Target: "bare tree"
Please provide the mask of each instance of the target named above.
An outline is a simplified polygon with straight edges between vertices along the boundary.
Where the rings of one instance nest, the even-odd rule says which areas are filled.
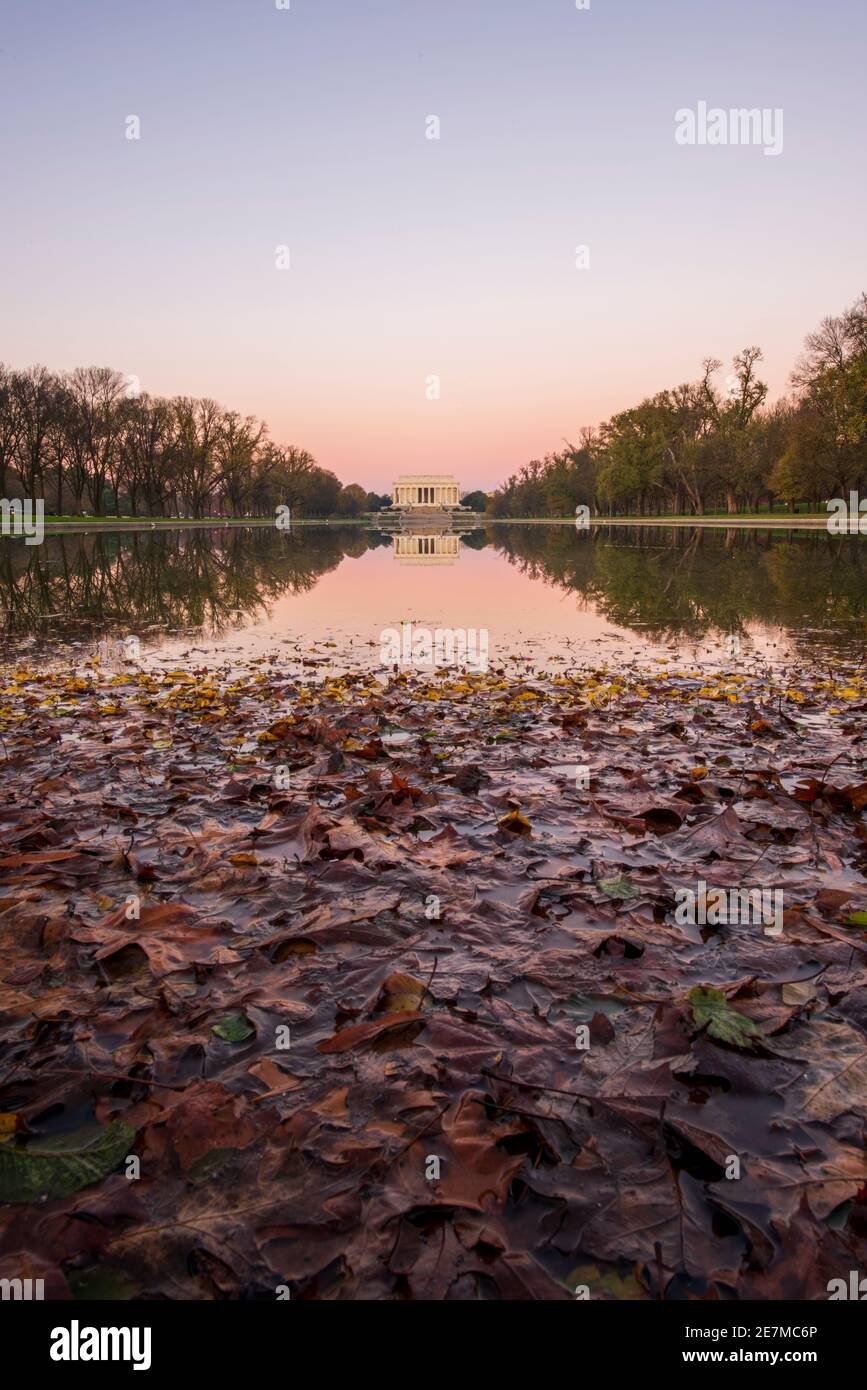
[[[124,376],[110,368],[87,367],[75,369],[68,378],[68,387],[75,405],[76,427],[80,434],[79,443],[86,472],[86,488],[94,514],[103,515],[106,486],[114,469],[120,445],[123,423]]]
[[[205,509],[217,485],[217,448],[222,417],[221,407],[214,400],[181,397],[174,400],[174,414],[176,433],[177,480],[180,493],[192,516],[200,518],[206,514]]]
[[[36,365],[14,375],[13,382],[19,425],[16,444],[16,456],[17,468],[26,494],[33,498],[44,497],[44,473],[47,455],[47,442],[58,406],[58,381],[45,366]]]
[[[266,426],[249,416],[242,419],[237,412],[226,412],[222,419],[216,445],[216,456],[218,471],[218,484],[228,504],[231,515],[240,516],[249,502],[252,488],[255,478],[255,466],[259,450],[266,434]]]
[[[16,375],[4,364],[0,362],[0,493],[5,496],[7,484],[7,474],[16,457],[20,426],[18,396],[15,380]]]

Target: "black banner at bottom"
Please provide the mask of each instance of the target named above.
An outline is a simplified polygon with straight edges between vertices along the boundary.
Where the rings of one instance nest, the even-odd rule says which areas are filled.
[[[521,1304],[519,1314],[513,1304],[441,1306],[308,1301],[173,1303],[0,1302],[0,1332],[8,1355],[24,1355],[27,1367],[60,1384],[72,1377],[91,1380],[104,1371],[140,1376],[173,1374],[219,1376],[259,1374],[269,1365],[297,1366],[297,1355],[344,1367],[346,1354],[385,1359],[392,1367],[428,1365],[427,1357],[447,1351],[443,1336],[460,1335],[462,1376],[474,1360],[489,1379],[498,1361],[513,1374],[516,1348],[545,1361],[571,1347],[570,1361],[607,1363],[612,1372],[662,1373],[759,1366],[774,1370],[796,1366],[827,1373],[852,1368],[864,1341],[865,1321],[859,1300],[823,1302],[755,1303],[576,1301],[573,1307]]]

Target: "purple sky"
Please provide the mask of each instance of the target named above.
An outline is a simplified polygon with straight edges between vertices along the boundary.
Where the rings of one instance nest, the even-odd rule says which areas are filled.
[[[275,439],[304,445],[345,480],[386,489],[397,472],[453,471],[466,488],[493,485],[523,462],[648,393],[696,376],[705,355],[728,359],[745,344],[760,343],[773,396],[781,394],[805,333],[865,289],[865,166],[867,9],[862,0],[689,0],[592,0],[587,12],[567,0],[293,0],[287,12],[270,0],[4,1],[0,23],[0,153],[4,211],[0,224],[0,358],[15,365],[109,364],[137,376],[150,392],[207,395],[268,420]],[[702,102],[719,107],[783,108],[783,152],[772,159],[758,146],[679,146],[674,113]],[[124,138],[130,115],[141,118],[141,140]],[[589,246],[590,269],[575,269],[577,245]],[[442,122],[439,141],[424,138],[430,114]],[[290,247],[291,269],[277,270],[274,252]],[[427,399],[432,376],[440,378],[440,399]]]

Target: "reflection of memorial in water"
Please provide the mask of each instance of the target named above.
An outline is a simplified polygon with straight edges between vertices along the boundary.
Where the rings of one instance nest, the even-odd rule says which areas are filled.
[[[459,558],[461,541],[459,534],[442,532],[431,534],[426,534],[411,532],[400,532],[392,536],[394,558],[401,564],[422,565],[446,565],[456,563]]]

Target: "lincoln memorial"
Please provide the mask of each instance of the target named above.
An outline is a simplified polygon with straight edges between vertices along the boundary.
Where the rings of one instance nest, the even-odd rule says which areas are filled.
[[[410,511],[425,509],[444,511],[463,510],[460,498],[460,487],[452,475],[405,475],[398,478],[393,485],[392,507],[397,510]]]

